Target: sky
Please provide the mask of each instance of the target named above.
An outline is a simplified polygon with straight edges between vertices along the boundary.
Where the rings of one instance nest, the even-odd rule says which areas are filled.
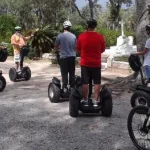
[[[76,3],[79,8],[81,8],[86,5],[86,3],[89,1],[85,0],[76,0]],[[105,6],[107,1],[109,0],[99,0],[99,3],[103,6]]]
[[[81,8],[86,5],[86,2],[87,4],[88,0],[76,0],[76,3],[79,8]],[[106,2],[110,1],[108,0],[99,0],[99,2],[104,8],[106,6]],[[136,3],[134,1],[136,0],[132,0],[133,4]]]

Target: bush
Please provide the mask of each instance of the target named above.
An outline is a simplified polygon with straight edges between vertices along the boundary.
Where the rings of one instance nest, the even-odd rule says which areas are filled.
[[[10,38],[14,31],[14,29],[16,25],[16,23],[15,18],[10,15],[0,15],[0,39],[6,42],[10,42]]]
[[[7,47],[8,54],[9,56],[13,56],[13,48],[11,44],[8,44]]]
[[[96,30],[99,34],[100,33],[104,36],[106,43],[106,47],[108,47],[116,45],[118,35],[119,36],[120,36],[120,32],[119,31],[115,31],[104,28],[99,28]]]
[[[75,25],[74,27],[73,25],[71,32],[77,36],[77,37],[86,30],[84,28],[82,25]]]
[[[96,30],[99,34],[100,33],[104,36],[106,43],[106,47],[115,46],[117,43],[117,38],[121,35],[121,31],[120,30],[118,31],[110,30],[106,28],[99,28]],[[133,36],[134,38],[134,44],[136,39],[135,37],[135,33],[133,33],[125,31],[125,35],[128,36]]]

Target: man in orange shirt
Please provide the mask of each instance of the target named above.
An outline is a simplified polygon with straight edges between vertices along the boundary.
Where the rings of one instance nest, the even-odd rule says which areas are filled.
[[[25,55],[21,54],[21,49],[24,48],[22,47],[26,45],[27,40],[29,40],[33,35],[26,37],[24,37],[21,33],[21,27],[17,26],[15,28],[15,35],[14,33],[11,37],[11,45],[13,46],[14,54],[14,59],[16,66],[16,70],[19,71],[19,66],[21,71],[22,67],[23,69],[23,64],[24,56]]]
[[[80,59],[81,71],[82,86],[83,98],[83,104],[84,102],[85,106],[88,106],[88,95],[89,87],[88,85],[91,77],[94,83],[94,105],[95,107],[98,106],[98,100],[100,91],[101,77],[101,55],[105,50],[105,43],[104,39],[102,35],[94,31],[97,25],[97,21],[93,19],[91,19],[87,22],[88,28],[87,26],[87,31],[79,35],[77,42],[77,49],[80,54],[81,60]]]

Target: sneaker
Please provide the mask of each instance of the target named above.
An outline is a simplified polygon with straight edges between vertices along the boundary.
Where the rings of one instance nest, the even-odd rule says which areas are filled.
[[[88,107],[88,100],[85,100],[83,99],[82,98],[81,103],[83,106]]]
[[[94,100],[93,102],[93,106],[96,107],[100,106],[98,105],[99,103],[99,101]]]
[[[63,88],[63,92],[66,93],[68,92],[68,89],[67,88]]]

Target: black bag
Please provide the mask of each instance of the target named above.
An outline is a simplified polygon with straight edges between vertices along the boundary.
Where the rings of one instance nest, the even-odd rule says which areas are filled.
[[[21,55],[26,56],[27,56],[30,50],[30,48],[27,44],[25,47],[24,45],[21,49],[21,53],[20,51]]]
[[[5,62],[7,58],[8,55],[7,48],[3,48],[1,49],[0,50],[0,62]]]
[[[140,60],[139,56],[131,54],[128,59],[129,64],[132,70],[137,72],[138,71],[139,71],[142,66],[142,64]]]

